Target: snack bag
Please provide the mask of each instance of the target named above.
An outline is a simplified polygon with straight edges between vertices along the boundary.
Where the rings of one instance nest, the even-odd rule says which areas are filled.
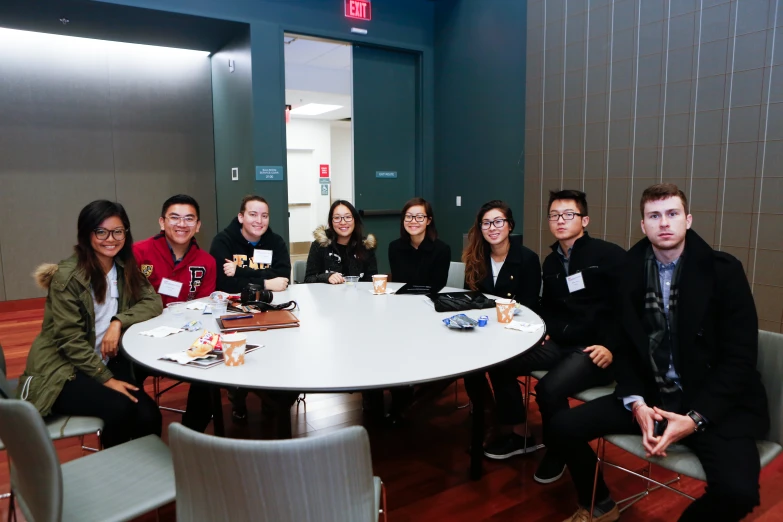
[[[191,345],[187,351],[188,355],[192,357],[202,357],[213,351],[222,351],[222,344],[220,334],[211,332],[204,330],[203,334]]]

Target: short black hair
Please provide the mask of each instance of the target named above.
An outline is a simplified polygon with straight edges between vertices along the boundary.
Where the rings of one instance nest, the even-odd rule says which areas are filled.
[[[576,202],[577,208],[582,217],[588,216],[588,207],[586,197],[586,193],[578,190],[570,190],[550,191],[550,195],[547,210],[551,209],[553,202],[559,200],[572,200]]]
[[[197,219],[200,220],[200,209],[199,205],[196,200],[192,197],[188,195],[182,194],[177,194],[167,199],[163,204],[161,213],[161,217],[165,218],[166,213],[171,206],[179,204],[189,205],[195,208],[196,214]]]

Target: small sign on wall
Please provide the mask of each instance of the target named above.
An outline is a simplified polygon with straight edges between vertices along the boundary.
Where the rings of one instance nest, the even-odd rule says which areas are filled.
[[[284,170],[282,166],[256,166],[256,181],[284,181]]]
[[[370,0],[345,0],[345,17],[350,18],[371,21],[371,4]]]
[[[319,178],[319,184],[324,185],[328,185],[331,183],[331,179],[329,178]]]
[[[321,186],[320,184],[321,191],[321,195],[324,196],[328,196],[329,194],[329,185],[327,184],[322,184]]]
[[[322,178],[329,178],[329,165],[327,164],[321,164],[319,170],[319,177]]]
[[[376,171],[376,178],[383,179],[392,179],[397,178],[397,171]]]

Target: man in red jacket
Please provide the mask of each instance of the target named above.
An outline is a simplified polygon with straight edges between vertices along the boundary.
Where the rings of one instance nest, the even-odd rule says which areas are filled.
[[[138,242],[133,245],[134,254],[142,272],[161,296],[164,306],[175,301],[185,301],[206,297],[215,291],[216,271],[215,260],[210,254],[199,247],[194,237],[200,228],[199,206],[195,199],[187,195],[180,194],[171,197],[164,203],[159,221],[161,232],[150,238]]]
[[[216,262],[210,254],[199,247],[194,237],[200,228],[200,209],[196,200],[189,195],[179,194],[169,198],[164,202],[159,220],[161,232],[152,237],[133,244],[134,255],[142,272],[161,296],[164,306],[174,301],[185,301],[207,297],[215,291],[216,273]],[[203,433],[211,419],[209,386],[192,384],[189,391],[186,410],[182,420],[183,425]],[[137,367],[135,371],[138,383],[142,384],[146,375],[145,371]]]

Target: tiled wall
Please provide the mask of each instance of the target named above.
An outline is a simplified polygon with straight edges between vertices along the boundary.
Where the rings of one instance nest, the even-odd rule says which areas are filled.
[[[762,329],[780,332],[783,319],[783,77],[783,41],[781,0],[529,0],[528,12],[524,238],[526,245],[545,256],[553,240],[544,217],[549,189],[578,188],[587,192],[591,219],[590,233],[627,247],[641,238],[639,201],[643,188],[661,181],[677,183],[690,199],[695,231],[717,249],[729,252],[741,260],[751,283]]]

